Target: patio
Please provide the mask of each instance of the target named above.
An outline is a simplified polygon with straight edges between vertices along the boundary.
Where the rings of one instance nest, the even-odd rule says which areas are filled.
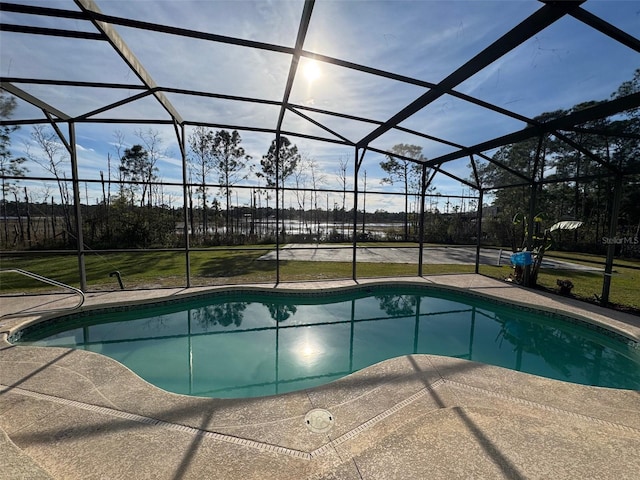
[[[276,478],[280,479],[482,478],[634,478],[640,466],[640,400],[637,392],[570,384],[463,360],[427,355],[410,355],[386,361],[329,384],[316,388],[273,397],[230,400],[190,397],[167,393],[148,384],[117,362],[94,353],[66,349],[11,346],[4,335],[0,353],[0,427],[6,434],[0,444],[0,472],[8,478]],[[639,318],[575,302],[530,291],[478,275],[444,275],[410,280],[437,284],[572,313],[619,332],[636,341],[640,340]],[[195,294],[203,289],[174,289],[154,291],[131,291],[88,294],[84,309],[112,303],[149,301],[154,298]],[[52,307],[51,296],[3,298],[0,333],[9,331],[33,317],[7,315],[19,311]],[[325,409],[335,417],[333,427],[324,433],[314,433],[305,424],[305,414],[314,409]],[[280,284],[274,288],[326,288],[350,284],[354,282]],[[62,296],[52,299],[61,307]]]

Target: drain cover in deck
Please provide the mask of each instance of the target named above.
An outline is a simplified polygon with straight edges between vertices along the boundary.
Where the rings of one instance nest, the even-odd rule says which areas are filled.
[[[315,433],[324,433],[329,431],[333,426],[335,421],[333,415],[328,411],[324,409],[313,409],[306,414],[305,419],[305,423],[308,429]]]

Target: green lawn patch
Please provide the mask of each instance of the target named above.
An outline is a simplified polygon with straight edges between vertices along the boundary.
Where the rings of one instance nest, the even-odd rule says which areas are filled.
[[[110,276],[111,272],[119,271],[126,289],[170,287],[185,287],[187,265],[183,251],[157,251],[147,252],[87,253],[85,259],[89,291],[120,289],[115,276]],[[276,279],[276,263],[272,260],[258,260],[275,246],[260,246],[250,249],[239,247],[220,247],[190,252],[191,286],[255,283],[274,283]],[[19,268],[33,272],[79,288],[78,262],[75,254],[42,255],[3,257],[2,268]],[[352,278],[352,263],[348,262],[284,261],[280,262],[280,280],[286,282]],[[603,273],[568,270],[555,270],[542,268],[538,280],[540,287],[550,291],[558,291],[557,279],[570,280],[574,285],[572,295],[580,299],[593,302],[602,294]],[[640,297],[637,293],[637,287],[640,283],[640,270],[632,268],[640,265],[638,261],[616,260],[610,294],[610,303],[640,311]],[[370,278],[417,275],[418,267],[414,264],[387,264],[358,262],[357,267],[357,278]],[[52,291],[52,287],[20,275],[5,272],[0,275],[0,294]],[[422,275],[466,273],[474,273],[474,265],[424,265]],[[605,264],[602,256],[561,252],[563,253],[549,256],[593,266],[595,262]],[[482,265],[479,273],[498,279],[506,279],[512,271],[509,265],[498,266]]]

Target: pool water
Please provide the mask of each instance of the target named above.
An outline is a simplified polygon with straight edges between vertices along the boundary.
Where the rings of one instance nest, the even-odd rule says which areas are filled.
[[[413,353],[435,354],[470,360],[575,383],[627,389],[640,390],[640,350],[634,345],[580,324],[465,294],[416,286],[373,286],[368,288],[337,293],[313,294],[242,291],[222,293],[155,306],[133,307],[125,311],[73,315],[34,325],[14,335],[13,342],[20,344],[73,347],[103,354],[120,362],[154,385],[172,392],[197,396],[234,398],[262,396],[294,391],[327,383],[386,359]]]

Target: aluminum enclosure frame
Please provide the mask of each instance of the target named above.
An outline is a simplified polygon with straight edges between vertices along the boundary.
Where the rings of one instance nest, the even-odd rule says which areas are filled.
[[[76,38],[89,42],[107,42],[142,84],[59,80],[47,78],[0,77],[1,88],[42,111],[43,117],[16,121],[2,120],[0,126],[51,124],[70,153],[77,226],[81,233],[80,193],[74,126],[81,123],[173,124],[183,163],[183,188],[187,184],[185,126],[196,126],[273,134],[278,143],[282,135],[353,147],[354,186],[351,192],[354,199],[352,279],[357,280],[356,234],[358,229],[356,216],[360,167],[367,151],[402,158],[392,152],[372,147],[371,143],[387,132],[396,130],[455,148],[454,152],[421,162],[425,180],[427,167],[476,190],[480,199],[487,193],[499,187],[481,184],[476,169],[474,155],[509,172],[519,180],[508,187],[525,186],[534,189],[539,185],[550,182],[587,180],[583,177],[546,179],[513,170],[488,156],[483,152],[529,139],[551,135],[601,164],[607,170],[603,175],[620,179],[637,172],[628,172],[599,158],[588,149],[570,140],[563,132],[578,131],[584,123],[640,108],[640,92],[602,102],[589,108],[547,121],[541,122],[458,91],[456,87],[562,18],[569,16],[640,54],[640,40],[581,7],[586,1],[543,1],[535,12],[485,48],[438,83],[434,83],[304,50],[305,39],[313,14],[315,0],[305,0],[294,46],[278,45],[103,14],[95,0],[74,0],[79,11],[0,2],[0,12],[20,13],[27,16],[71,19],[93,26],[93,31],[84,31],[0,23],[0,31],[34,35]],[[214,91],[196,91],[157,84],[116,30],[123,27],[291,55],[291,61],[281,100],[276,101],[246,96],[233,96]],[[290,96],[302,57],[391,80],[428,89],[425,93],[383,121],[291,102]],[[491,112],[526,123],[527,128],[484,140],[474,145],[464,145],[405,127],[400,124],[444,95],[448,95]],[[269,105],[279,108],[277,123],[269,128],[250,125],[197,122],[183,115],[167,98],[168,93],[200,98],[215,98],[252,105]],[[130,89],[136,94],[97,109],[72,116],[23,90],[28,85],[67,86],[101,89]],[[153,97],[166,112],[166,118],[96,118],[96,116],[146,97]],[[310,114],[319,114],[371,125],[371,131],[359,139],[352,139],[312,118]],[[283,118],[289,111],[326,132],[326,137],[283,129]],[[447,170],[447,163],[468,157],[473,170],[472,181]],[[605,304],[608,300],[614,245],[609,245],[602,298]],[[86,290],[86,274],[83,261],[84,247],[79,238],[78,253],[81,289]],[[190,285],[186,195],[184,213],[187,286]],[[276,172],[276,216],[280,215],[278,197],[284,194],[280,189]],[[420,225],[424,223],[424,199],[426,188],[421,193]],[[620,202],[617,194],[611,217],[617,219]],[[478,272],[480,239],[478,235],[476,266]],[[280,281],[279,257],[276,266],[276,282]],[[68,139],[59,127],[64,124],[68,127]],[[616,136],[616,132],[598,132],[598,134]],[[624,134],[639,141],[640,135]],[[478,225],[481,221],[481,199],[478,215]],[[419,255],[422,260],[423,246],[421,241]],[[275,250],[280,251],[279,234]],[[422,261],[417,274],[422,275]],[[610,230],[615,233],[613,221]],[[535,211],[535,203],[529,207]]]

